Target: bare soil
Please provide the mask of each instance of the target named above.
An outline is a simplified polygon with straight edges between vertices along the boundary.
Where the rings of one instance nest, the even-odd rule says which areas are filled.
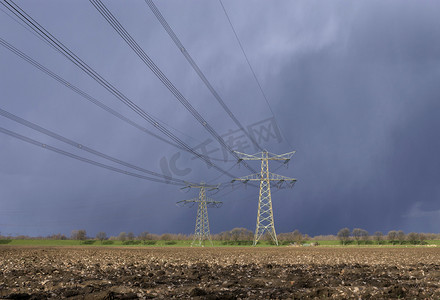
[[[213,299],[343,299],[351,298],[374,299],[440,299],[440,248],[296,248],[292,247],[276,248],[113,248],[88,247],[24,247],[0,246],[0,299],[44,299],[48,298],[91,299],[163,299],[176,298]]]

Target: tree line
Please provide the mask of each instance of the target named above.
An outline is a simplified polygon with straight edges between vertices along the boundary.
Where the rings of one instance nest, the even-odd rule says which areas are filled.
[[[372,236],[366,230],[359,228],[354,228],[351,232],[349,228],[343,228],[337,233],[337,237],[341,244],[344,245],[355,243],[358,245],[363,244],[386,244],[386,243],[394,245],[411,244],[415,245],[420,244],[426,244],[426,241],[429,240],[439,239],[439,234],[431,234],[419,233],[413,232],[406,234],[401,230],[391,230],[385,235],[380,231],[376,231]]]
[[[193,240],[194,234],[178,234],[168,233],[160,234],[149,233],[147,230],[136,235],[132,232],[121,232],[117,235],[109,237],[105,231],[98,232],[95,236],[89,236],[85,229],[72,230],[69,237],[61,233],[49,235],[45,237],[31,237],[22,235],[14,237],[10,236],[3,238],[0,234],[0,239],[36,239],[69,240],[90,241],[99,241],[104,244],[112,244],[112,242],[117,241],[127,244],[154,244],[154,241],[164,241],[168,242],[173,241]],[[234,243],[252,244],[254,238],[254,234],[252,231],[245,228],[234,228],[230,230],[211,235],[212,240]],[[293,243],[300,244],[311,239],[307,234],[302,234],[299,230],[295,230],[288,233],[281,233],[276,236],[281,244]],[[266,235],[261,239],[265,241],[271,241],[270,235]]]
[[[428,233],[417,233],[413,232],[406,234],[401,230],[391,230],[387,234],[377,231],[371,235],[366,230],[359,228],[355,228],[351,230],[348,228],[343,228],[335,235],[320,235],[312,237],[302,233],[297,229],[291,232],[285,233],[279,233],[277,236],[279,243],[283,245],[294,244],[300,245],[306,243],[310,243],[318,241],[338,240],[342,245],[355,244],[359,245],[364,244],[390,244],[394,245],[403,244],[425,244],[427,240],[440,240],[440,234]],[[160,234],[156,234],[145,231],[136,235],[132,232],[122,232],[114,236],[108,236],[106,232],[101,231],[94,236],[88,236],[85,229],[78,230],[72,230],[70,236],[59,233],[50,235],[43,237],[32,237],[21,235],[13,237],[0,235],[0,240],[13,239],[29,239],[78,240],[83,242],[88,241],[99,241],[104,244],[111,244],[117,241],[127,244],[154,244],[158,241],[164,241],[168,243],[175,241],[193,240],[194,235],[168,233]],[[233,228],[232,230],[226,231],[211,235],[212,240],[233,244],[252,244],[254,233],[246,228]],[[271,242],[270,236],[266,235],[261,240]]]

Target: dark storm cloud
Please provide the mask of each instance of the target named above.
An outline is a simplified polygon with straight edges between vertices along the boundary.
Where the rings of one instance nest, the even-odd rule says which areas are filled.
[[[267,94],[282,131],[287,138],[280,143],[274,139],[262,144],[272,152],[280,153],[297,150],[289,169],[280,168],[277,173],[300,179],[294,189],[273,193],[277,232],[291,231],[296,228],[308,234],[335,233],[342,227],[363,227],[371,232],[399,228],[409,231],[437,231],[439,211],[439,141],[436,131],[439,126],[439,87],[440,23],[437,19],[438,4],[405,1],[393,2],[372,1],[360,3],[310,1],[292,2],[224,2],[253,66]],[[197,191],[182,193],[176,187],[146,182],[73,161],[1,135],[2,158],[0,165],[2,233],[46,234],[84,228],[92,235],[101,230],[116,234],[121,231],[181,232],[190,233],[194,226],[195,210],[176,207],[175,201],[197,197]],[[143,133],[105,113],[0,47],[0,80],[2,108],[98,150],[161,173],[161,161],[170,159],[178,150]],[[168,125],[174,133],[194,147],[210,137],[110,27],[87,1],[71,3],[48,2],[43,5],[29,2],[18,2],[26,11],[135,102]],[[192,2],[164,1],[156,3],[189,52],[228,105],[246,126],[271,117],[218,2]],[[121,5],[116,2],[105,2],[108,7],[169,78],[220,134],[236,129],[187,63],[143,2]],[[66,60],[0,12],[0,36],[114,109],[149,128],[141,119]],[[247,186],[227,195],[228,187],[212,197],[226,202],[223,208],[209,211],[213,233],[238,227],[255,228],[258,189]],[[179,169],[191,168],[185,180],[204,181],[219,177],[218,173],[182,152],[178,162]],[[1,126],[86,157],[85,151],[76,150],[1,118]],[[230,171],[238,176],[249,174],[248,169],[235,167]],[[231,168],[233,163],[218,164],[225,169]],[[222,158],[220,150],[212,155]],[[217,181],[228,181],[224,175]]]
[[[305,185],[297,184],[297,198],[308,199],[309,206],[304,208],[307,214],[316,216],[302,220],[300,225],[317,231],[327,225],[329,234],[344,226],[365,228],[370,231],[400,228],[409,231],[437,231],[438,222],[419,218],[418,223],[412,220],[411,212],[417,204],[418,214],[424,208],[428,211],[439,209],[439,193],[436,181],[439,177],[438,161],[439,140],[436,132],[440,125],[438,115],[440,89],[435,79],[438,75],[439,41],[435,38],[440,32],[440,28],[431,7],[412,3],[407,3],[398,9],[389,5],[379,7],[363,4],[351,18],[350,27],[342,30],[347,32],[346,39],[336,39],[334,43],[318,52],[304,53],[285,68],[283,74],[284,82],[279,95],[294,95],[288,109],[292,114],[292,127],[297,128],[291,136],[299,151],[297,159],[303,170],[301,178]],[[318,193],[310,193],[312,186]],[[313,208],[318,202],[321,209]]]

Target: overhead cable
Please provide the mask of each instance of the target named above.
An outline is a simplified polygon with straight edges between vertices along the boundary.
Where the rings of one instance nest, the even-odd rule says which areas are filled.
[[[218,102],[238,127],[250,140],[257,149],[263,150],[252,135],[247,131],[220,96],[208,80],[204,74],[188,52],[168,23],[163,16],[152,0],[145,0],[146,4],[147,4],[162,26],[168,34],[197,74]]]
[[[213,128],[190,103],[173,84],[137,43],[129,33],[125,29],[114,16],[100,0],[89,0],[92,4],[112,27],[124,40],[156,76],[168,89],[175,97],[193,116],[218,142],[221,146],[227,150],[239,161],[240,158],[234,151]],[[257,172],[246,163],[242,164],[252,172]]]
[[[89,147],[58,134],[44,128],[34,123],[21,118],[11,113],[0,108],[0,115],[39,132],[63,142],[72,146],[113,162],[136,170],[151,175],[156,176],[168,181],[173,181],[182,184],[189,184],[183,180],[179,179],[175,179],[171,177],[152,171],[146,169],[123,161],[93,149]]]
[[[294,148],[284,134],[276,119],[276,117],[267,97],[257,76],[250,62],[242,44],[235,29],[229,16],[223,4],[222,0],[219,0],[219,1],[233,32],[238,43],[247,63],[252,74],[263,97],[269,108],[276,124],[284,138],[287,142],[291,148]]]
[[[0,45],[1,45],[12,52],[22,59],[57,81],[73,91],[85,99],[116,117],[123,121],[147,134],[148,134],[168,144],[178,148],[182,150],[187,151],[187,149],[164,138],[158,135],[116,111],[90,95],[55,73],[27,55],[0,37]],[[224,161],[223,159],[215,158],[210,157],[205,155],[201,155],[210,160]],[[42,38],[39,36],[40,40]],[[27,27],[24,28],[28,29]]]
[[[208,166],[212,167],[218,171],[234,178],[234,175],[224,170],[199,153],[194,150],[157,121],[150,115],[132,101],[95,71],[58,40],[43,27],[16,4],[11,0],[2,0],[1,4],[2,4],[24,23],[40,36],[56,48],[56,50],[77,66],[111,93],[119,100],[125,104],[131,109],[165,135],[185,149],[193,154],[198,158],[204,161]]]
[[[6,129],[0,126],[0,132],[33,145],[38,146],[51,151],[83,162],[116,172],[130,176],[135,177],[146,180],[155,182],[176,185],[182,185],[181,183],[171,182],[163,179],[155,178],[150,177],[128,171],[121,169],[108,165],[86,158],[77,155],[63,150],[40,142],[12,131]]]

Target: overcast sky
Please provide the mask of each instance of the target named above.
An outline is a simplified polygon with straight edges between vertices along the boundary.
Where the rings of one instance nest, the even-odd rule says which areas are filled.
[[[298,230],[309,235],[334,234],[343,227],[367,229],[370,233],[400,229],[409,232],[439,232],[440,224],[440,83],[440,3],[432,1],[242,1],[223,0],[224,5],[270,104],[273,114],[260,92],[219,1],[155,1],[156,5],[189,53],[227,105],[247,129],[252,128],[261,146],[275,154],[297,151],[287,169],[274,162],[269,166],[279,174],[299,179],[294,188],[277,191],[272,197],[277,233]],[[115,236],[120,232],[193,233],[197,208],[176,207],[176,201],[197,197],[198,190],[181,191],[179,186],[157,183],[117,173],[69,158],[0,133],[0,232],[4,235],[45,235],[59,232],[68,235],[74,229],[85,229],[91,237],[101,230]],[[193,182],[226,182],[230,179],[191,155],[137,129],[91,103],[0,45],[0,108],[81,144],[143,168]],[[17,1],[18,5],[93,69],[182,140],[193,147],[205,144],[216,164],[236,176],[247,176],[251,172],[243,166],[237,166],[230,154],[226,157],[215,140],[176,99],[88,1]],[[241,151],[248,153],[257,152],[217,102],[164,30],[145,2],[104,1],[106,6],[175,86],[219,134]],[[0,37],[69,82],[131,120],[160,135],[158,131],[64,57],[33,34],[0,5]],[[211,197],[224,203],[223,207],[209,210],[211,232],[216,233],[238,227],[255,230],[259,188],[223,185],[219,192]],[[0,127],[86,158],[127,170],[123,167],[68,145],[0,116]],[[259,162],[249,162],[258,171]]]

